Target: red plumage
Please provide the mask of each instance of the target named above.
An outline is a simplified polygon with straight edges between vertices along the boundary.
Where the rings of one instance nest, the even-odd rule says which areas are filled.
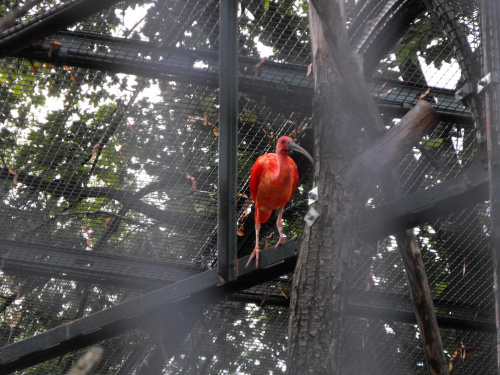
[[[288,162],[288,170],[279,172],[278,154],[274,153],[269,153],[259,157],[252,168],[250,180],[250,190],[252,198],[255,204],[255,219],[257,222],[257,213],[260,209],[260,223],[268,222],[273,210],[284,207],[293,195],[296,189],[298,181],[298,172],[296,164],[289,156],[285,155],[285,162]]]
[[[291,150],[295,150],[304,154],[312,161],[311,156],[303,149],[294,143],[290,137],[284,136],[278,139],[276,153],[269,153],[259,157],[252,168],[250,180],[250,192],[255,205],[255,214],[256,246],[247,264],[247,267],[253,258],[256,257],[256,267],[258,267],[259,253],[259,236],[260,224],[268,221],[274,209],[280,209],[277,224],[280,236],[276,247],[281,243],[285,242],[285,238],[282,230],[282,220],[283,208],[293,195],[297,187],[298,179],[298,172],[296,164],[288,155]]]

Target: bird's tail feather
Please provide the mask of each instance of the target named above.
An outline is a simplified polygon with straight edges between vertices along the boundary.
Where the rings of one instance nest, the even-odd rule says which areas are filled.
[[[274,210],[270,210],[270,211],[260,208],[259,209],[259,219],[260,223],[264,223],[268,221],[273,211]],[[255,221],[257,221],[257,210],[255,210],[255,214],[254,215]]]

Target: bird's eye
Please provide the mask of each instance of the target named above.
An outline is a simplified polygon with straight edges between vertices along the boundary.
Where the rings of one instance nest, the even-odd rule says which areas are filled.
[[[285,143],[283,139],[281,142],[283,145]]]

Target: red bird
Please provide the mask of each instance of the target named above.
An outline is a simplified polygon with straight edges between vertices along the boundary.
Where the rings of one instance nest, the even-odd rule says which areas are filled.
[[[298,181],[298,172],[296,164],[288,155],[292,150],[297,151],[303,154],[313,163],[312,157],[301,147],[294,143],[290,137],[283,136],[278,139],[276,153],[268,153],[259,157],[251,169],[250,186],[251,195],[255,205],[255,221],[256,243],[255,248],[246,265],[247,267],[255,256],[256,260],[256,267],[258,267],[260,247],[259,246],[259,231],[262,223],[267,223],[274,209],[280,209],[277,221],[277,225],[280,237],[275,247],[287,240],[282,231],[282,220],[283,208],[293,195],[296,189]]]

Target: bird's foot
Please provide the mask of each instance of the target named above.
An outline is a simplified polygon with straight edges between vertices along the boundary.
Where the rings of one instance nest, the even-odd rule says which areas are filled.
[[[256,247],[253,251],[245,267],[248,267],[254,257],[255,257],[256,261],[256,268],[258,268],[259,259],[259,255],[260,251],[259,247]]]
[[[280,237],[280,238],[276,244],[275,247],[276,248],[282,243],[286,242],[286,237]]]

